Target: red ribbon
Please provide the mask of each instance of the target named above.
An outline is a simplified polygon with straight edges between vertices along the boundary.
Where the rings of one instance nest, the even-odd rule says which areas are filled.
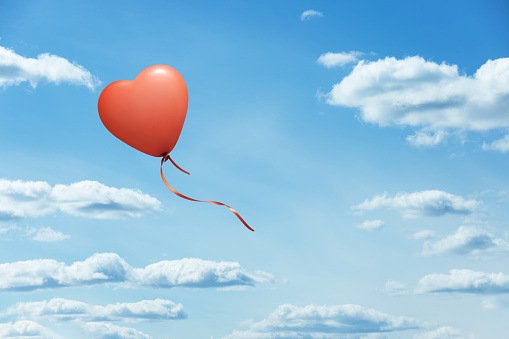
[[[166,186],[175,194],[180,197],[191,201],[211,203],[212,204],[225,206],[233,212],[237,217],[249,230],[254,231],[243,219],[236,210],[229,206],[220,202],[214,201],[202,201],[191,198],[188,197],[178,192],[173,188],[169,185],[163,174],[163,170],[162,169],[163,163],[167,161],[168,160],[170,160],[174,166],[183,172],[189,175],[191,174],[185,171],[176,164],[171,158],[169,154],[168,154],[164,156],[163,157],[161,161],[161,169],[160,167],[161,175],[162,179]]]

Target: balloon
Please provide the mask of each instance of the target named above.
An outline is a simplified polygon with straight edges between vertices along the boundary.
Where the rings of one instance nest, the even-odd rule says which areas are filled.
[[[162,157],[170,153],[175,146],[182,130],[186,115],[188,104],[188,95],[186,83],[180,73],[170,66],[162,65],[154,65],[145,69],[133,80],[122,80],[113,82],[104,89],[99,97],[98,108],[100,118],[105,127],[116,137],[125,143],[142,152],[155,157]]]
[[[145,69],[133,80],[122,80],[113,82],[104,89],[100,95],[98,103],[98,109],[100,118],[105,127],[116,137],[125,143],[142,152],[155,157],[162,157],[160,171],[163,182],[172,192],[181,198],[196,202],[204,202],[227,207],[249,230],[254,231],[243,219],[238,212],[228,205],[215,201],[204,201],[191,198],[184,195],[175,190],[167,181],[163,173],[163,163],[170,160],[176,168],[189,175],[189,173],[180,168],[171,158],[169,154],[176,145],[185,121],[188,104],[188,95],[186,83],[181,75],[174,68],[164,65],[154,65]]]

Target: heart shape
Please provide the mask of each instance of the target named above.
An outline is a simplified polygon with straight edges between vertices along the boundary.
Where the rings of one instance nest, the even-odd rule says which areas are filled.
[[[165,65],[154,65],[145,69],[133,80],[122,80],[111,83],[103,90],[99,98],[98,105],[99,116],[105,127],[116,137],[125,143],[142,152],[155,157],[161,157],[170,153],[177,143],[185,120],[188,104],[188,95],[186,83],[180,73],[173,68]]]

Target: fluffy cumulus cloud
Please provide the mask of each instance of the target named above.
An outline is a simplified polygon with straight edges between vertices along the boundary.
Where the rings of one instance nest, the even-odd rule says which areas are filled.
[[[447,274],[438,274],[436,273],[427,275],[420,279],[415,289],[415,293],[439,293],[454,292],[463,293],[490,294],[509,293],[509,275],[501,273],[488,273],[470,270],[471,269],[453,269]]]
[[[27,82],[34,88],[42,81],[58,84],[65,82],[66,83],[85,86],[91,89],[95,89],[101,83],[97,77],[93,75],[82,66],[71,62],[64,58],[46,53],[38,55],[37,58],[29,58],[16,54],[13,50],[0,46],[0,87],[15,85],[25,82]]]
[[[91,305],[78,301],[59,298],[55,298],[48,301],[34,302],[20,302],[8,308],[6,313],[10,315],[17,315],[26,318],[44,318],[53,321],[81,320],[86,322],[121,321],[133,322],[155,320],[183,319],[188,316],[184,313],[182,304],[176,304],[169,300],[158,299],[152,300],[145,300],[133,303],[123,303],[109,304],[105,306]]]
[[[151,336],[135,329],[127,327],[114,325],[110,323],[89,322],[83,325],[83,329],[87,332],[92,335],[96,338],[103,339],[152,339]]]
[[[354,107],[360,109],[360,118],[366,122],[384,126],[396,125],[401,126],[421,127],[428,131],[437,131],[438,134],[419,134],[409,137],[409,142],[421,146],[431,146],[439,143],[443,138],[442,129],[453,129],[482,131],[509,127],[509,57],[486,61],[472,76],[460,74],[457,65],[427,61],[418,55],[402,59],[388,57],[374,61],[360,61],[349,74],[336,84],[327,95],[327,103],[339,106]],[[492,147],[503,147],[497,145]]]
[[[319,17],[323,16],[323,13],[315,10],[310,10],[312,9],[304,11],[301,15],[301,20],[304,21],[308,20],[313,17]]]
[[[20,218],[44,216],[59,211],[71,215],[101,219],[110,219],[130,217],[137,217],[148,212],[158,211],[162,208],[160,201],[135,189],[109,187],[96,181],[82,181],[67,185],[58,184],[53,187],[46,182],[42,182],[0,179],[0,220],[6,220]]]
[[[262,321],[252,324],[248,330],[241,331],[236,330],[226,339],[267,338],[331,338],[346,337],[350,335],[401,331],[421,328],[422,324],[414,319],[400,316],[394,316],[360,306],[351,304],[328,306],[308,305],[303,308],[288,304],[279,306],[275,311]]]
[[[364,222],[356,226],[358,228],[366,230],[371,231],[381,228],[384,224],[385,223],[381,220],[365,220]]]
[[[21,339],[54,339],[61,338],[47,328],[33,321],[27,320],[20,320],[20,321],[4,323],[0,323],[0,338]]]
[[[486,231],[473,227],[460,226],[456,232],[435,242],[425,241],[422,255],[433,255],[446,253],[465,254],[473,253],[474,255],[484,251],[509,251],[509,243],[502,239],[497,238],[492,234]]]
[[[352,51],[350,52],[346,52],[334,53],[330,52],[322,54],[318,59],[317,62],[323,65],[328,68],[336,66],[343,66],[347,64],[354,63],[358,61],[358,59],[363,53],[356,51]]]
[[[272,275],[264,272],[248,273],[237,262],[216,262],[193,258],[169,261],[162,261],[149,265],[144,268],[133,268],[119,256],[113,253],[95,254],[83,261],[77,261],[70,265],[50,259],[42,259],[0,264],[0,291],[27,291],[52,288],[101,284],[115,284],[126,287],[164,288],[181,287],[195,287],[200,288],[238,286],[253,286],[258,283],[267,283],[273,280]]]
[[[375,196],[372,200],[367,199],[362,204],[351,207],[360,213],[367,210],[371,210],[383,208],[391,209],[395,209],[401,212],[404,217],[408,218],[412,218],[424,216],[439,216],[447,214],[471,214],[481,203],[475,200],[467,200],[462,197],[438,190],[428,190],[409,193],[403,192],[399,193],[394,197],[390,197],[386,194]]]

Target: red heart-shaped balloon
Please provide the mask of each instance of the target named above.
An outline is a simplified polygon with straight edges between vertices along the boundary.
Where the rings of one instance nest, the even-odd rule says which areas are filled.
[[[174,68],[164,65],[154,65],[145,69],[133,80],[122,80],[113,82],[104,89],[99,97],[98,108],[100,119],[107,129],[116,137],[125,143],[142,152],[155,157],[161,157],[171,152],[176,144],[184,124],[188,105],[188,95],[186,83],[181,75]]]

